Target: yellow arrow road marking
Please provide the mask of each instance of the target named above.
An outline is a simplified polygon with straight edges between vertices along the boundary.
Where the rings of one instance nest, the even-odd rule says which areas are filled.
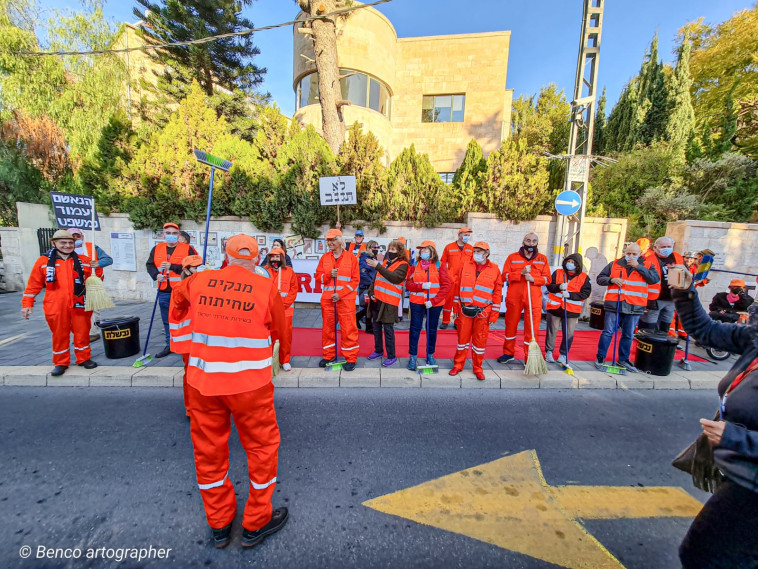
[[[570,569],[623,569],[621,563],[588,532],[576,519],[605,519],[649,517],[695,516],[703,505],[679,488],[588,487],[549,487],[545,480],[534,450],[524,452],[452,474],[403,490],[367,501],[364,505],[376,510],[463,535]]]

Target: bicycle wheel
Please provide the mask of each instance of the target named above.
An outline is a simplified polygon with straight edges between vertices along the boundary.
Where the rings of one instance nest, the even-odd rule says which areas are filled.
[[[731,353],[728,351],[723,350],[719,350],[712,348],[706,348],[705,350],[709,357],[715,360],[720,361],[726,360],[730,357]]]

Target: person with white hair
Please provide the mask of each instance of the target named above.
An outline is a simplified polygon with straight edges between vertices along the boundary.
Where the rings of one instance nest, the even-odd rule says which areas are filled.
[[[647,309],[640,319],[639,324],[639,331],[668,335],[671,324],[674,318],[674,305],[667,279],[669,266],[678,265],[684,265],[684,259],[680,254],[674,251],[675,241],[669,235],[657,238],[652,253],[645,258],[658,274],[660,279],[658,283],[650,286]]]

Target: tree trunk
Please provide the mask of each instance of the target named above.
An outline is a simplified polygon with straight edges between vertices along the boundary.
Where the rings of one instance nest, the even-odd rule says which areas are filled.
[[[336,39],[336,29],[334,19],[319,19],[311,22],[312,33],[311,35],[314,46],[315,64],[318,75],[319,96],[322,115],[322,129],[324,138],[333,153],[337,154],[345,138],[346,128],[341,108],[342,97],[339,79],[339,74]],[[340,7],[341,2],[337,0],[298,0],[298,4],[307,15],[313,17],[332,12]]]

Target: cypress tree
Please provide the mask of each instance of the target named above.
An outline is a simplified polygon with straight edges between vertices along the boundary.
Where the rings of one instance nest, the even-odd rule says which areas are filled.
[[[607,101],[606,90],[604,87],[601,97],[598,102],[596,109],[595,117],[593,141],[593,154],[602,155],[605,151],[607,123],[606,110]]]
[[[666,137],[678,153],[685,153],[689,147],[691,153],[695,127],[695,117],[691,99],[690,90],[692,81],[690,76],[689,65],[691,50],[690,33],[686,31],[678,51],[678,57],[675,71],[672,77],[670,93],[670,106],[666,128]]]
[[[639,141],[646,145],[665,137],[669,107],[668,100],[668,94],[663,66],[659,61],[658,39],[657,32],[651,43],[649,54],[647,52],[639,74],[640,79],[638,92],[640,104],[647,108],[639,132]]]

